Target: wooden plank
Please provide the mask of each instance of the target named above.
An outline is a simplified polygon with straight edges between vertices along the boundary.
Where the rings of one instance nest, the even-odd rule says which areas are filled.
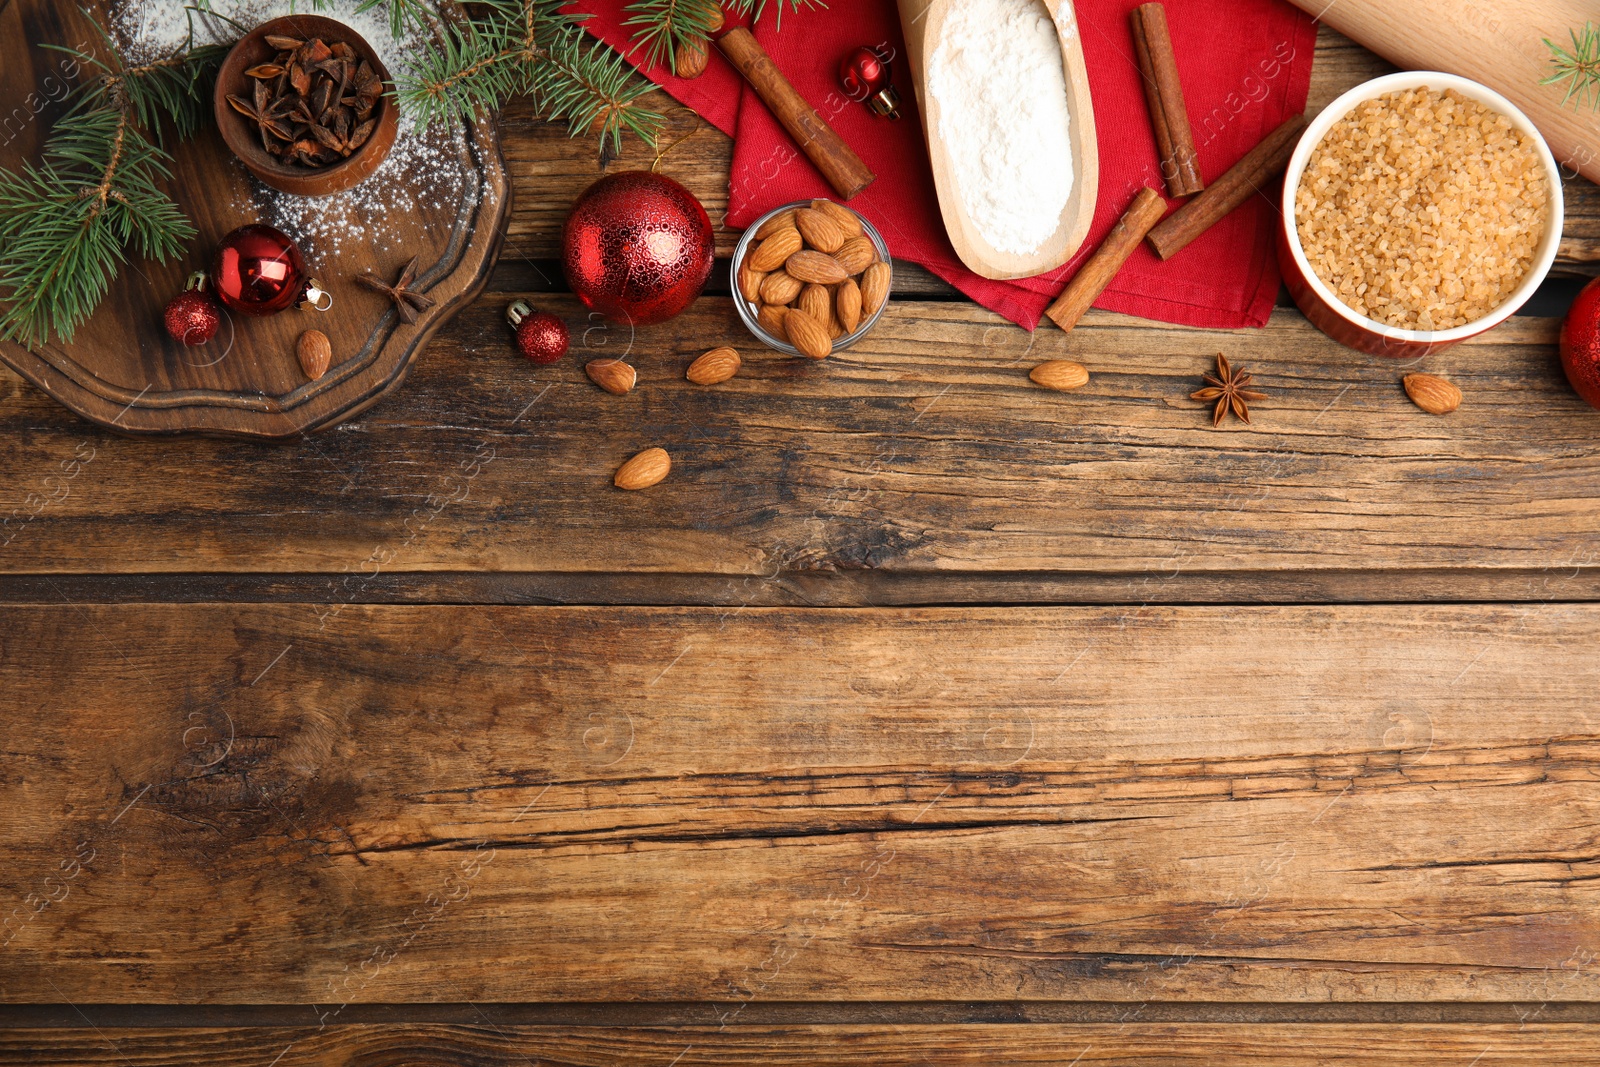
[[[1600,568],[1577,570],[1469,572],[1433,571],[1261,571],[1212,574],[1184,572],[1148,584],[1117,576],[1056,574],[1015,575],[909,574],[866,571],[795,572],[756,582],[735,576],[656,574],[381,573],[345,587],[339,575],[0,575],[0,604],[74,602],[123,603],[311,602],[334,595],[342,602],[385,604],[504,604],[759,607],[831,607],[1016,604],[1334,603],[1600,601]]]
[[[0,570],[9,573],[324,573],[331,599],[356,600],[378,574],[488,570],[576,575],[624,572],[737,577],[752,597],[765,580],[821,572],[1098,576],[1135,603],[1175,575],[1421,571],[1511,575],[1519,598],[1570,599],[1597,558],[1595,414],[1570,391],[1554,360],[1555,321],[1521,317],[1427,361],[1466,392],[1466,404],[1446,419],[1424,415],[1406,399],[1398,379],[1410,368],[1345,350],[1287,311],[1262,330],[1225,333],[1170,327],[1096,311],[1076,331],[1027,334],[968,304],[900,302],[862,345],[820,364],[754,349],[722,299],[704,299],[677,321],[631,336],[597,327],[562,364],[535,370],[511,354],[500,312],[509,294],[470,309],[432,348],[405,391],[355,422],[291,448],[268,449],[216,440],[150,441],[115,438],[66,419],[47,398],[0,377],[0,467],[9,472],[0,508]],[[1187,399],[1222,348],[1270,393],[1250,425],[1213,429],[1205,405]],[[673,477],[645,494],[614,491],[610,475],[625,457],[654,444],[674,453]],[[694,355],[725,342],[747,355],[741,376],[715,389],[686,383],[682,370]],[[621,399],[597,390],[581,372],[586,357],[625,354],[640,367],[640,386]],[[1094,378],[1070,396],[1038,390],[1025,376],[1032,364],[1059,356],[1085,362]],[[572,300],[543,298],[543,304],[581,323]]]
[[[1223,1024],[1151,1025],[1137,1022],[1123,1025],[890,1027],[849,1026],[628,1028],[616,1029],[425,1025],[97,1030],[0,1030],[0,1063],[65,1065],[108,1062],[171,1065],[228,1063],[240,1067],[345,1067],[351,1063],[442,1062],[481,1065],[547,1063],[555,1065],[720,1067],[728,1063],[815,1064],[820,1057],[841,1067],[1019,1064],[1059,1067],[1325,1067],[1335,1064],[1405,1067],[1422,1062],[1490,1067],[1561,1067],[1593,1064],[1600,1037],[1595,1027],[1544,1024],[1380,1026],[1330,1025],[1247,1026]]]
[[[566,138],[565,127],[541,123],[524,103],[508,108],[502,126],[508,167],[514,179],[516,206],[506,246],[506,258],[558,259],[561,227],[572,200],[600,174],[592,140]],[[702,122],[691,138],[669,151],[660,168],[696,193],[716,223],[725,218],[733,140]],[[1396,68],[1372,53],[1325,26],[1319,30],[1307,109],[1310,116],[1346,90]],[[1565,181],[1566,227],[1555,270],[1594,274],[1600,267],[1600,188],[1583,178]],[[655,152],[631,137],[615,170],[651,166]],[[669,115],[674,139],[695,128],[696,120],[684,111]],[[721,225],[718,231],[718,255],[730,256],[739,232]],[[659,92],[654,96],[659,111],[677,106],[671,98]],[[1189,101],[1198,113],[1206,111],[1211,102]]]
[[[9,607],[0,637],[0,705],[9,728],[0,776],[0,830],[6,847],[0,998],[15,1003],[723,1000],[730,1011],[756,1000],[1594,1001],[1600,998],[1600,861],[1594,853],[1600,744],[1592,714],[1600,606],[1527,604],[1441,607],[835,610],[244,606]]]

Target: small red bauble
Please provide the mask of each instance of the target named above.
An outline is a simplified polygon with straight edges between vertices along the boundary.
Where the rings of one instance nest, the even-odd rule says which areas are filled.
[[[164,312],[164,327],[174,339],[188,346],[201,346],[210,341],[220,325],[221,310],[214,298],[205,291],[206,275],[201,271],[190,276],[185,291],[168,303]]]
[[[1572,386],[1587,403],[1600,410],[1600,277],[1586,285],[1574,302],[1563,325],[1560,336],[1560,351],[1563,367]]]
[[[507,320],[514,329],[516,343],[520,354],[535,364],[548,364],[559,360],[569,349],[570,335],[566,324],[556,316],[543,312],[535,312],[525,301],[517,301],[507,310]]]
[[[570,286],[588,308],[616,321],[636,325],[664,322],[682,312],[702,291],[714,264],[714,241],[710,220],[699,201],[679,183],[653,172],[635,171],[606,176],[589,186],[577,199],[564,226],[564,269]]]
[[[236,229],[223,239],[214,258],[211,281],[217,296],[225,306],[242,314],[259,317],[277,314],[295,305],[325,309],[320,303],[326,295],[308,272],[301,251],[287,235],[270,226],[255,224]]]
[[[865,104],[873,113],[899,120],[899,98],[891,83],[890,56],[866,45],[853,50],[842,59],[838,73],[840,86],[848,98]]]

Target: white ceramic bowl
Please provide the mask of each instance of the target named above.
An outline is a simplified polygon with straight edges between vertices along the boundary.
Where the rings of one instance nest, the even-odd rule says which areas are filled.
[[[1560,173],[1550,150],[1532,122],[1506,98],[1477,82],[1448,73],[1416,71],[1396,73],[1370,80],[1339,96],[1307,126],[1288,163],[1281,196],[1282,224],[1279,235],[1279,258],[1284,280],[1297,304],[1312,322],[1337,341],[1366,352],[1411,358],[1484,332],[1510,316],[1530,298],[1546,276],[1555,258],[1563,229],[1563,203]],[[1300,242],[1295,221],[1295,195],[1308,158],[1332,125],[1361,103],[1394,91],[1422,87],[1440,91],[1452,89],[1503,115],[1532,138],[1549,179],[1550,191],[1546,224],[1531,267],[1516,290],[1487,316],[1465,325],[1438,331],[1405,330],[1362,316],[1338,299],[1309,265]]]

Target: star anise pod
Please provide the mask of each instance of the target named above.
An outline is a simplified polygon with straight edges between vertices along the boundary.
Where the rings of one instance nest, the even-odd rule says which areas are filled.
[[[386,296],[392,301],[401,320],[407,324],[414,324],[417,320],[419,311],[426,310],[434,306],[436,301],[410,288],[415,279],[418,257],[414,257],[403,269],[397,281],[392,285],[370,275],[361,275],[355,279],[358,284]]]
[[[1217,353],[1217,375],[1205,374],[1204,379],[1210,385],[1191,394],[1191,399],[1205,401],[1215,401],[1213,421],[1214,428],[1220,424],[1229,410],[1245,423],[1250,423],[1247,402],[1266,399],[1266,394],[1245,388],[1252,383],[1252,376],[1243,370],[1233,371],[1225,355]]]
[[[270,100],[270,93],[264,81],[256,80],[254,84],[253,103],[233,94],[227,96],[228,103],[237,111],[257,124],[265,146],[268,133],[286,141],[291,139],[291,134],[283,124],[276,104]]]

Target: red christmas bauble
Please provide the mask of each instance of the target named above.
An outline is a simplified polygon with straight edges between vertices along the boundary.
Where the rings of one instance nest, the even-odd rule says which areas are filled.
[[[1563,325],[1560,336],[1560,351],[1563,367],[1572,386],[1590,406],[1600,409],[1600,277],[1586,285],[1574,302]]]
[[[550,313],[533,311],[526,302],[517,301],[508,309],[507,320],[514,329],[517,348],[523,357],[536,364],[548,364],[559,360],[569,350],[570,334],[565,322]]]
[[[588,187],[575,203],[564,227],[564,269],[570,286],[588,308],[616,321],[638,325],[659,323],[678,315],[701,293],[714,264],[714,242],[710,220],[699,201],[679,183],[653,172],[634,171],[605,176]]]
[[[190,279],[187,289],[167,304],[164,313],[164,325],[170,336],[188,346],[201,346],[210,341],[220,326],[221,310],[213,297],[204,290],[205,274],[194,274]]]
[[[287,235],[270,226],[255,224],[239,228],[223,238],[214,258],[211,281],[218,298],[230,309],[251,316],[269,316],[283,311],[302,300],[312,283],[300,251]]]
[[[899,119],[899,98],[891,83],[892,72],[888,56],[869,46],[861,46],[848,53],[841,61],[838,74],[841,89],[850,99],[864,103],[875,113],[894,119]]]

